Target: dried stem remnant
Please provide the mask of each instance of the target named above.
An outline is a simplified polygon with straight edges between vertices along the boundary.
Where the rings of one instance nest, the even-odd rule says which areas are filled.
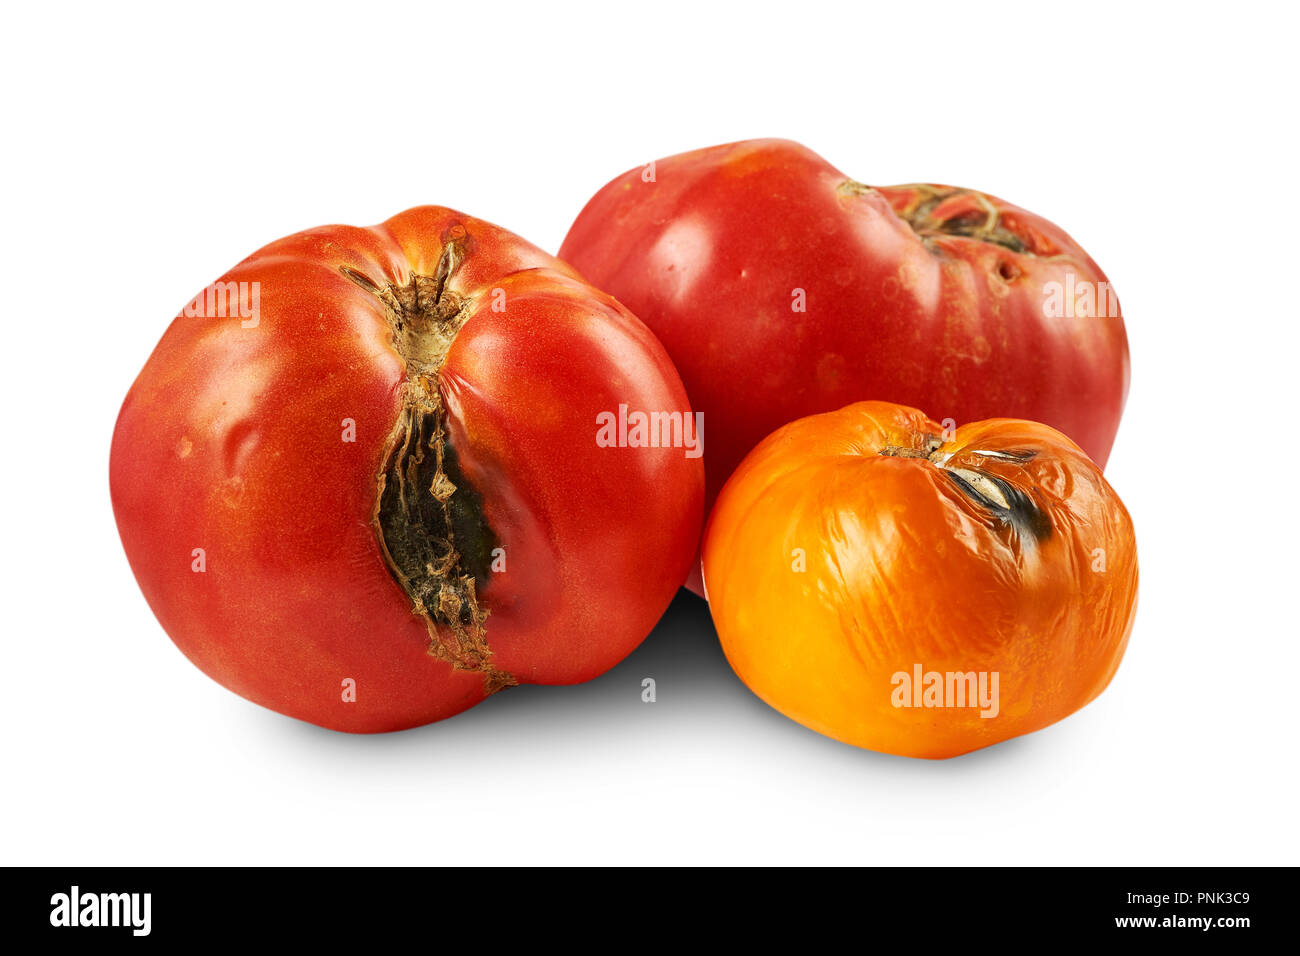
[[[919,447],[888,445],[879,451],[880,456],[920,459],[925,459],[942,471],[972,503],[989,512],[1029,540],[1040,541],[1052,536],[1051,520],[1029,494],[1005,479],[980,468],[950,465],[953,454],[945,450],[944,440],[935,435],[925,435]],[[968,455],[1014,464],[1023,464],[1033,460],[1037,454],[1032,451],[969,450]]]
[[[928,184],[913,184],[890,188],[894,190],[908,190],[915,194],[908,206],[894,211],[924,241],[943,235],[967,237],[998,245],[1017,253],[1033,255],[1035,251],[1021,236],[1007,228],[998,209],[986,195],[973,190],[933,186]],[[838,188],[849,195],[860,195],[875,191],[870,186],[847,179]],[[952,200],[967,199],[948,215],[938,215],[942,206]]]

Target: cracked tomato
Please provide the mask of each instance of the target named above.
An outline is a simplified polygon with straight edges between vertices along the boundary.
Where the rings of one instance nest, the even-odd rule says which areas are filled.
[[[702,522],[703,478],[701,459],[671,444],[597,440],[601,416],[653,414],[690,422],[683,385],[660,343],[632,314],[552,257],[501,228],[447,209],[421,206],[373,228],[326,226],[284,238],[251,255],[195,299],[171,325],[126,397],[114,433],[110,470],[114,509],[125,550],[147,601],[177,646],[208,675],[252,701],[325,727],[358,732],[397,730],[452,715],[517,682],[560,684],[588,680],[616,664],[647,635],[688,573]]]

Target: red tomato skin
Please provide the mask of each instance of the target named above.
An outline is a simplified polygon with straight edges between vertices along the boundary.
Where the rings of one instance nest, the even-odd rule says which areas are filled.
[[[986,197],[1034,255],[965,236],[933,235],[924,240],[896,212],[918,194],[906,187],[863,189],[812,151],[792,141],[769,139],[729,144],[674,156],[623,174],[598,191],[579,215],[560,249],[560,256],[636,313],[662,341],[678,367],[695,409],[704,413],[707,507],[745,454],[768,434],[787,422],[863,400],[883,400],[920,408],[935,419],[962,423],[1003,416],[1043,422],[1071,436],[1099,465],[1105,465],[1129,388],[1129,356],[1122,317],[1052,319],[1044,315],[1045,283],[1064,281],[1071,272],[1077,282],[1108,282],[1100,268],[1064,231],[1044,219],[994,197]],[[796,290],[802,290],[806,312],[794,312]]]
[[[617,663],[646,636],[687,574],[702,524],[703,468],[679,449],[597,448],[595,414],[619,405],[689,410],[684,390],[663,348],[635,317],[557,260],[501,228],[441,207],[418,207],[373,228],[327,226],[289,236],[248,257],[218,281],[260,283],[260,314],[255,328],[242,328],[239,318],[177,317],[125,398],[112,442],[110,481],[115,514],[128,559],[149,605],[179,648],[209,676],[252,701],[321,726],[352,732],[395,731],[451,716],[485,699],[484,674],[456,668],[429,653],[430,634],[385,563],[372,522],[389,441],[403,404],[408,374],[381,303],[342,271],[346,268],[382,287],[435,273],[445,237],[467,235],[470,252],[447,282],[473,309],[437,376],[453,447],[503,551],[504,567],[480,591],[494,666],[520,682],[569,683],[590,679]],[[355,442],[343,441],[344,419],[355,422]],[[491,311],[497,289],[505,291],[505,311]],[[205,571],[192,570],[197,548],[204,549]],[[355,702],[343,700],[348,680],[355,682]]]

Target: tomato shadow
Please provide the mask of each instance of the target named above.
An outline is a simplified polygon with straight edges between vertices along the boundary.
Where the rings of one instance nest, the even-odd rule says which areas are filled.
[[[283,724],[308,737],[354,742],[367,749],[404,748],[417,738],[432,741],[470,733],[503,733],[515,740],[552,732],[590,733],[592,726],[607,727],[681,711],[694,702],[728,698],[757,701],[732,672],[721,649],[705,601],[682,588],[646,640],[621,663],[599,677],[581,684],[556,686],[524,685],[505,689],[467,711],[443,721],[398,733],[371,735],[341,734],[298,721]],[[582,727],[567,731],[559,725],[573,723]]]
[[[630,746],[642,735],[673,733],[678,724],[688,733],[691,721],[710,720],[710,712],[726,701],[751,701],[762,707],[732,672],[721,649],[705,601],[690,592],[681,589],[652,632],[632,654],[605,674],[583,684],[556,686],[523,685],[503,691],[479,705],[447,721],[410,732],[438,736],[440,727],[454,733],[471,726],[489,732],[549,740],[547,746],[564,748],[569,744],[560,735],[571,735],[574,745],[605,743],[615,734],[625,735]]]
[[[762,749],[778,761],[789,760],[802,771],[816,764],[855,768],[874,778],[963,775],[1024,758],[1030,738],[1018,738],[950,760],[928,761],[866,751],[829,739],[785,717],[748,690],[732,671],[722,651],[704,600],[682,589],[641,646],[608,673],[583,684],[564,686],[525,685],[507,689],[453,718],[398,733],[374,735],[342,734],[267,714],[267,719],[310,739],[312,748],[346,753],[349,758],[385,760],[387,754],[418,750],[463,763],[482,759],[532,761],[542,752],[555,762],[579,765],[682,746],[698,753]]]

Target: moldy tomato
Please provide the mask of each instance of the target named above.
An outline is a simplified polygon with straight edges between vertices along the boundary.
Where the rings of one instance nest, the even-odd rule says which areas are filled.
[[[503,229],[443,208],[422,206],[374,228],[324,226],[277,241],[240,263],[173,322],[125,399],[111,447],[111,489],[119,530],[136,579],[165,630],[194,663],[225,686],[266,707],[331,728],[362,732],[402,729],[452,715],[510,684],[583,682],[618,663],[650,630],[689,571],[702,521],[702,464],[679,448],[598,446],[597,416],[628,408],[690,415],[684,389],[664,349],[638,320],[559,261]]]
[[[866,402],[790,423],[759,444],[727,482],[709,519],[702,556],[710,608],[728,660],[741,679],[772,707],[816,731],[857,746],[914,757],[946,758],[1045,727],[1087,704],[1109,684],[1123,654],[1135,613],[1138,572],[1133,526],[1125,509],[1098,469],[1071,440],[1043,424],[1005,419],[972,423],[948,433],[918,410],[882,402]]]
[[[706,465],[708,507],[738,462],[757,442],[783,423],[865,399],[900,402],[959,423],[1004,416],[1040,421],[1064,431],[1103,467],[1115,436],[1127,390],[1129,366],[1125,329],[1113,292],[1100,268],[1061,228],[1020,208],[972,190],[930,184],[875,188],[853,181],[813,152],[791,141],[754,140],[681,154],[620,176],[596,193],[575,221],[559,253],[590,281],[618,298],[656,333],[676,363],[694,406],[711,426]]]

